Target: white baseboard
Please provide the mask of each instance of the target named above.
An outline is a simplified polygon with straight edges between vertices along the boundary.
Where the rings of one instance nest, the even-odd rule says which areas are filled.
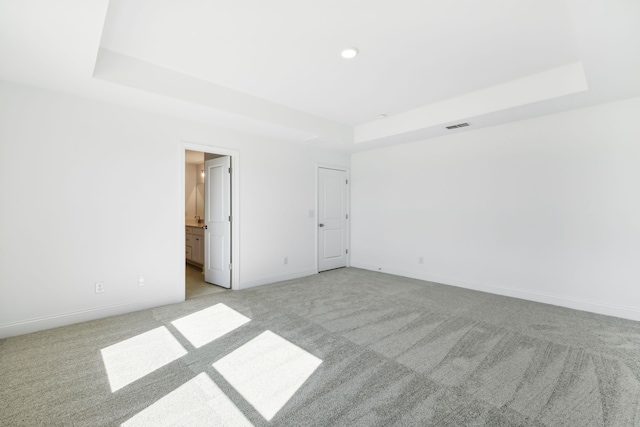
[[[636,321],[640,321],[640,310],[626,306],[614,305],[550,294],[518,290],[515,289],[451,278],[435,276],[426,273],[407,271],[391,268],[374,266],[355,262],[351,266],[358,268],[427,281],[495,294],[553,305],[589,312],[622,318]]]
[[[245,289],[263,285],[268,284],[274,283],[282,281],[291,280],[312,275],[319,273],[314,269],[307,269],[280,275],[265,276],[245,281],[240,280],[240,285],[239,289]]]
[[[163,297],[117,304],[102,307],[59,314],[0,325],[0,339],[29,333],[54,328],[107,317],[156,307],[164,305],[176,303],[184,301],[184,297],[175,296],[173,297]]]

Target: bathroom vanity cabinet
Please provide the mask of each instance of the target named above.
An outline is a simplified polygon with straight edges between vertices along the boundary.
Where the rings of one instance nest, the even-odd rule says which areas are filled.
[[[187,262],[200,266],[204,265],[204,229],[200,226],[186,226],[185,239],[185,257]]]

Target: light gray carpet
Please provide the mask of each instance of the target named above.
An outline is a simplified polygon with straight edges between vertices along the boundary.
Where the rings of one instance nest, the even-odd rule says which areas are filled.
[[[209,294],[178,304],[7,339],[0,341],[0,426],[101,426],[120,425],[204,371],[253,425],[322,426],[640,426],[640,323],[361,270],[349,268],[243,291]],[[322,360],[321,364],[269,422],[211,365],[268,329]],[[111,393],[100,349],[165,325],[189,353],[115,392]],[[252,320],[201,348],[194,348],[170,322],[221,302]]]

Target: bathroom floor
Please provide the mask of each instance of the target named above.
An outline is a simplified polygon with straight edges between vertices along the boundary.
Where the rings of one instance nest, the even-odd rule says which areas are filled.
[[[206,295],[226,291],[227,289],[208,283],[204,281],[204,274],[201,267],[197,267],[186,263],[186,276],[185,280],[186,286],[186,299],[194,298],[202,295]]]

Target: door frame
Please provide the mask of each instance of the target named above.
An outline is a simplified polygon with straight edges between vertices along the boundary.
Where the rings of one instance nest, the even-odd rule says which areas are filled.
[[[231,230],[231,260],[232,264],[231,277],[231,290],[239,290],[240,253],[239,242],[240,218],[240,152],[232,149],[207,145],[185,141],[180,141],[178,158],[180,163],[179,168],[181,185],[179,191],[180,195],[179,212],[180,241],[177,245],[176,257],[180,260],[178,264],[181,270],[180,281],[181,290],[184,300],[186,287],[185,278],[186,270],[184,256],[185,228],[184,208],[185,200],[185,150],[198,151],[211,154],[218,154],[231,157],[231,213],[232,217]]]
[[[319,218],[319,195],[320,169],[331,169],[345,172],[349,184],[347,186],[347,214],[349,215],[346,226],[347,230],[346,229],[347,238],[346,245],[349,251],[346,255],[346,267],[350,267],[351,246],[350,243],[350,224],[351,220],[350,197],[351,180],[349,167],[339,166],[327,164],[316,163],[315,196],[315,208],[314,223],[315,231],[314,235],[315,239],[315,269],[318,274],[319,272],[319,232],[320,232],[318,224]]]

